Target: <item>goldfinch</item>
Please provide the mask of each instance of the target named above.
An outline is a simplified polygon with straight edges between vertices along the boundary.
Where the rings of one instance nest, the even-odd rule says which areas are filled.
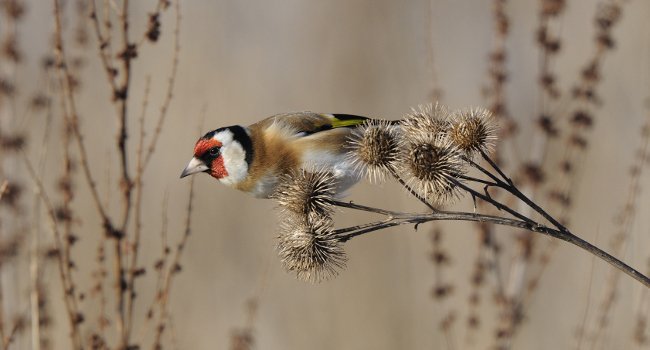
[[[246,127],[238,125],[220,128],[207,133],[196,142],[193,157],[181,174],[181,178],[201,172],[207,173],[222,183],[239,190],[250,193],[256,197],[267,198],[272,195],[283,175],[298,169],[325,169],[331,172],[337,180],[337,192],[342,192],[356,183],[360,177],[351,162],[346,156],[346,143],[354,128],[364,123],[369,118],[344,114],[322,114],[310,112],[296,112],[272,116]]]

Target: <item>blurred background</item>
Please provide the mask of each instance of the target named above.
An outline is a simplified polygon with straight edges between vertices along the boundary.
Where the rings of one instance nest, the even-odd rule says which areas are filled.
[[[172,262],[185,231],[190,180],[177,178],[190,158],[197,136],[218,127],[236,124],[246,125],[276,113],[306,110],[399,119],[413,107],[438,100],[453,109],[480,106],[492,109],[505,131],[498,150],[503,167],[551,213],[567,221],[572,231],[646,273],[650,270],[650,232],[647,161],[648,132],[640,133],[649,115],[647,103],[650,92],[650,3],[646,1],[506,1],[441,0],[400,2],[385,0],[323,1],[130,1],[61,1],[58,13],[54,2],[2,0],[0,78],[0,112],[3,141],[1,181],[8,180],[1,217],[3,256],[1,267],[3,342],[6,348],[33,349],[38,338],[44,348],[71,348],[71,326],[78,327],[84,348],[121,348],[115,293],[114,243],[119,244],[125,262],[138,249],[137,267],[147,272],[137,279],[130,343],[149,349],[160,332],[162,348],[195,349],[573,349],[648,348],[649,291],[628,277],[613,273],[608,265],[574,246],[510,229],[495,228],[486,233],[473,224],[461,222],[393,228],[355,238],[345,245],[349,260],[346,268],[334,279],[311,285],[284,271],[275,250],[278,221],[274,203],[231,190],[203,173],[195,177],[190,236],[184,244],[178,268]],[[83,171],[74,132],[64,118],[73,116],[65,86],[70,84],[88,163],[106,214],[117,222],[122,215],[120,155],[116,146],[121,99],[115,97],[101,52],[120,66],[123,16],[128,16],[130,43],[137,45],[126,99],[127,161],[132,176],[136,175],[141,119],[144,114],[145,145],[152,141],[160,115],[167,115],[154,150],[141,179],[141,239],[134,249],[135,212],[122,238],[107,237]],[[66,225],[75,236],[69,250],[76,298],[84,322],[71,320],[65,306],[57,260],[64,254],[54,241],[42,192],[48,193],[62,233]],[[362,183],[349,192],[349,200],[388,209],[417,212],[425,209],[394,182],[379,184]],[[70,180],[73,196],[66,212],[59,211],[67,193],[61,184],[66,158],[72,161]],[[335,216],[339,227],[372,221],[373,216],[344,211]],[[471,197],[455,203],[453,209],[473,211]],[[160,296],[160,282],[173,275],[173,285]],[[174,78],[168,110],[164,110],[170,76]],[[55,51],[58,31],[65,49],[64,57]],[[22,138],[19,148],[7,146],[11,135]],[[100,45],[94,24],[112,45]],[[159,261],[179,272],[165,275]],[[37,169],[35,177],[28,174],[25,159]],[[125,70],[118,67],[116,82],[120,85]],[[151,33],[158,21],[160,37]]]

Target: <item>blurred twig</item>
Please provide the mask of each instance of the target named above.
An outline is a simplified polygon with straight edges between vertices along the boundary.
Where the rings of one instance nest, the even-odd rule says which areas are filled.
[[[58,261],[59,273],[62,283],[64,300],[68,316],[72,341],[75,350],[83,348],[79,326],[83,320],[83,316],[80,312],[74,294],[74,286],[69,276],[70,272],[69,265],[62,253],[64,249],[63,237],[58,227],[56,215],[54,208],[42,184],[29,161],[28,157],[24,154],[23,158],[26,168],[36,188],[36,190],[42,202],[45,206],[47,214],[50,224],[50,228],[53,235],[58,254]]]
[[[191,233],[191,221],[193,210],[194,188],[194,177],[190,181],[190,188],[183,235],[176,247],[175,253],[172,259],[164,274],[163,282],[157,298],[157,302],[159,307],[159,316],[153,349],[160,349],[163,334],[165,329],[165,325],[168,320],[169,315],[168,304],[174,277],[181,269],[180,261],[188,239]]]
[[[175,17],[174,34],[174,45],[172,57],[172,67],[168,77],[166,94],[160,110],[160,114],[156,124],[154,134],[148,146],[143,165],[145,169],[153,154],[166,119],[167,113],[172,99],[177,73],[180,51],[180,25],[181,21],[180,4],[180,0],[174,0]],[[163,2],[164,0],[159,1],[159,9]]]

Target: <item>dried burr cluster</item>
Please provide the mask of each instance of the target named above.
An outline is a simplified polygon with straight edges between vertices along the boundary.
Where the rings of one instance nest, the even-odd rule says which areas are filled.
[[[334,213],[335,185],[334,177],[328,172],[313,172],[301,171],[287,176],[279,187],[275,195],[282,210],[281,232],[278,245],[279,253],[286,268],[297,273],[298,278],[315,281],[337,274],[338,269],[344,267],[346,258],[339,236],[334,232],[332,214]]]
[[[344,267],[347,260],[343,244],[353,237],[390,227],[407,224],[418,224],[439,220],[453,220],[487,222],[519,228],[553,237],[571,243],[600,258],[650,288],[650,279],[613,256],[575,235],[520,191],[513,182],[489,156],[495,144],[498,130],[490,113],[482,109],[466,109],[452,112],[442,105],[436,104],[415,108],[400,121],[370,120],[356,130],[348,142],[349,160],[359,177],[367,177],[371,182],[390,178],[396,181],[430,210],[423,213],[404,213],[342,201],[338,198],[337,181],[333,174],[318,169],[303,170],[285,175],[274,196],[282,212],[278,247],[280,256],[286,269],[295,273],[299,279],[315,282],[333,277]],[[334,228],[335,207],[339,207],[375,213],[386,216],[383,220],[342,228]],[[499,216],[471,212],[447,211],[440,208],[465,194],[469,194],[475,203],[479,200],[498,210]],[[538,221],[507,205],[512,202],[490,196],[491,189],[505,191],[544,220]]]
[[[490,151],[496,140],[496,126],[489,112],[482,109],[473,109],[451,112],[443,105],[435,104],[414,109],[400,121],[371,120],[355,131],[349,142],[349,161],[354,164],[356,172],[374,182],[383,180],[387,177],[398,179],[411,193],[430,207],[445,204],[460,195],[460,189],[457,185],[465,171],[467,161],[477,153]],[[345,265],[346,257],[343,248],[346,230],[333,230],[334,206],[345,206],[337,198],[335,178],[331,174],[317,170],[290,174],[284,179],[275,196],[282,213],[281,233],[279,237],[279,253],[286,268],[297,273],[300,279],[316,281],[333,276]]]

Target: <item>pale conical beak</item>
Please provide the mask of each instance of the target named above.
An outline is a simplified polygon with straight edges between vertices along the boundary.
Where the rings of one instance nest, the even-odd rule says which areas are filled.
[[[183,178],[190,175],[208,170],[210,170],[209,169],[208,165],[207,167],[204,162],[194,157],[191,160],[182,172],[179,178]]]

